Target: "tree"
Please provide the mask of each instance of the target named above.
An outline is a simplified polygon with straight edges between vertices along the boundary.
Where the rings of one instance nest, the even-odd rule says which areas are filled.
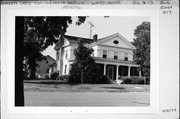
[[[15,48],[16,48],[15,53],[15,69],[16,67],[15,74],[15,106],[23,106],[24,104],[23,78],[24,74],[23,67],[23,61],[25,57],[28,61],[29,66],[31,70],[31,78],[34,78],[35,76],[36,60],[41,59],[43,58],[41,54],[41,52],[54,43],[58,42],[57,41],[56,39],[61,35],[65,34],[67,28],[70,23],[72,22],[71,17],[48,17],[44,16],[46,17],[16,17],[16,32],[15,37],[16,35]],[[86,17],[78,17],[77,25],[78,24],[79,25],[84,22],[85,18]]]
[[[24,20],[25,20],[24,23],[24,56],[27,57],[29,66],[30,66],[31,72],[30,78],[35,78],[35,72],[37,64],[36,63],[37,60],[41,60],[43,57],[43,55],[41,55],[41,52],[45,50],[49,45],[52,45],[57,42],[57,38],[61,35],[65,34],[68,25],[72,23],[71,17],[25,17]],[[79,19],[76,24],[79,25],[85,21],[86,17],[78,17]]]
[[[90,83],[94,80],[97,80],[95,79],[99,77],[97,75],[99,74],[98,69],[93,58],[91,57],[91,53],[92,54],[94,50],[91,48],[87,48],[89,47],[84,46],[82,42],[79,42],[78,47],[74,50],[75,60],[72,65],[70,72],[70,76],[69,79],[71,83],[81,83],[81,88],[84,82],[85,83]]]
[[[143,71],[142,72],[142,76],[143,75],[147,77],[151,76],[150,75],[150,22],[144,22],[138,26],[137,27],[134,32],[135,37],[133,43],[133,44],[136,48],[134,56],[135,58],[135,62],[140,65],[139,70]]]

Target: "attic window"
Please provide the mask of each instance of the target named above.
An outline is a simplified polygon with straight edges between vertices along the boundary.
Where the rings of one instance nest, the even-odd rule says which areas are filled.
[[[114,44],[118,44],[120,42],[116,40],[113,41]]]

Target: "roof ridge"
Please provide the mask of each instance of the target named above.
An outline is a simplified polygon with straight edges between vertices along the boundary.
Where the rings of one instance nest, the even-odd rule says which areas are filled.
[[[65,35],[63,36],[73,37],[85,39],[90,40],[94,40],[90,38],[81,37],[70,35]]]

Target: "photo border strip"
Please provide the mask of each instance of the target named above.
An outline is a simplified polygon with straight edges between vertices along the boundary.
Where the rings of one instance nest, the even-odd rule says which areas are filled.
[[[24,9],[26,10],[8,10],[7,13],[7,34],[7,45],[7,72],[12,72],[11,75],[7,75],[6,89],[7,93],[7,111],[10,113],[126,113],[124,114],[131,113],[158,113],[159,105],[159,14],[158,9],[144,9],[142,12],[142,9],[117,9],[109,10],[111,9],[105,10],[100,9],[96,10],[81,10],[77,11],[69,10],[56,10],[58,9],[52,10],[41,9],[33,10],[28,10]],[[15,16],[33,16],[31,15],[36,16],[88,16],[86,15],[93,16],[125,16],[123,17],[132,16],[137,16],[142,17],[146,16],[151,18],[151,74],[150,95],[150,106],[148,107],[15,107],[14,104],[14,76],[15,70],[14,60],[15,53],[14,55],[15,43]]]

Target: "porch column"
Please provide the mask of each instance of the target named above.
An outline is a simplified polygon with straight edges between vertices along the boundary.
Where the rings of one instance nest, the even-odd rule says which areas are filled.
[[[130,77],[130,70],[131,66],[128,66],[128,77]]]
[[[116,80],[118,80],[119,72],[119,65],[116,65]]]
[[[106,75],[106,65],[108,64],[104,64],[104,75]]]

